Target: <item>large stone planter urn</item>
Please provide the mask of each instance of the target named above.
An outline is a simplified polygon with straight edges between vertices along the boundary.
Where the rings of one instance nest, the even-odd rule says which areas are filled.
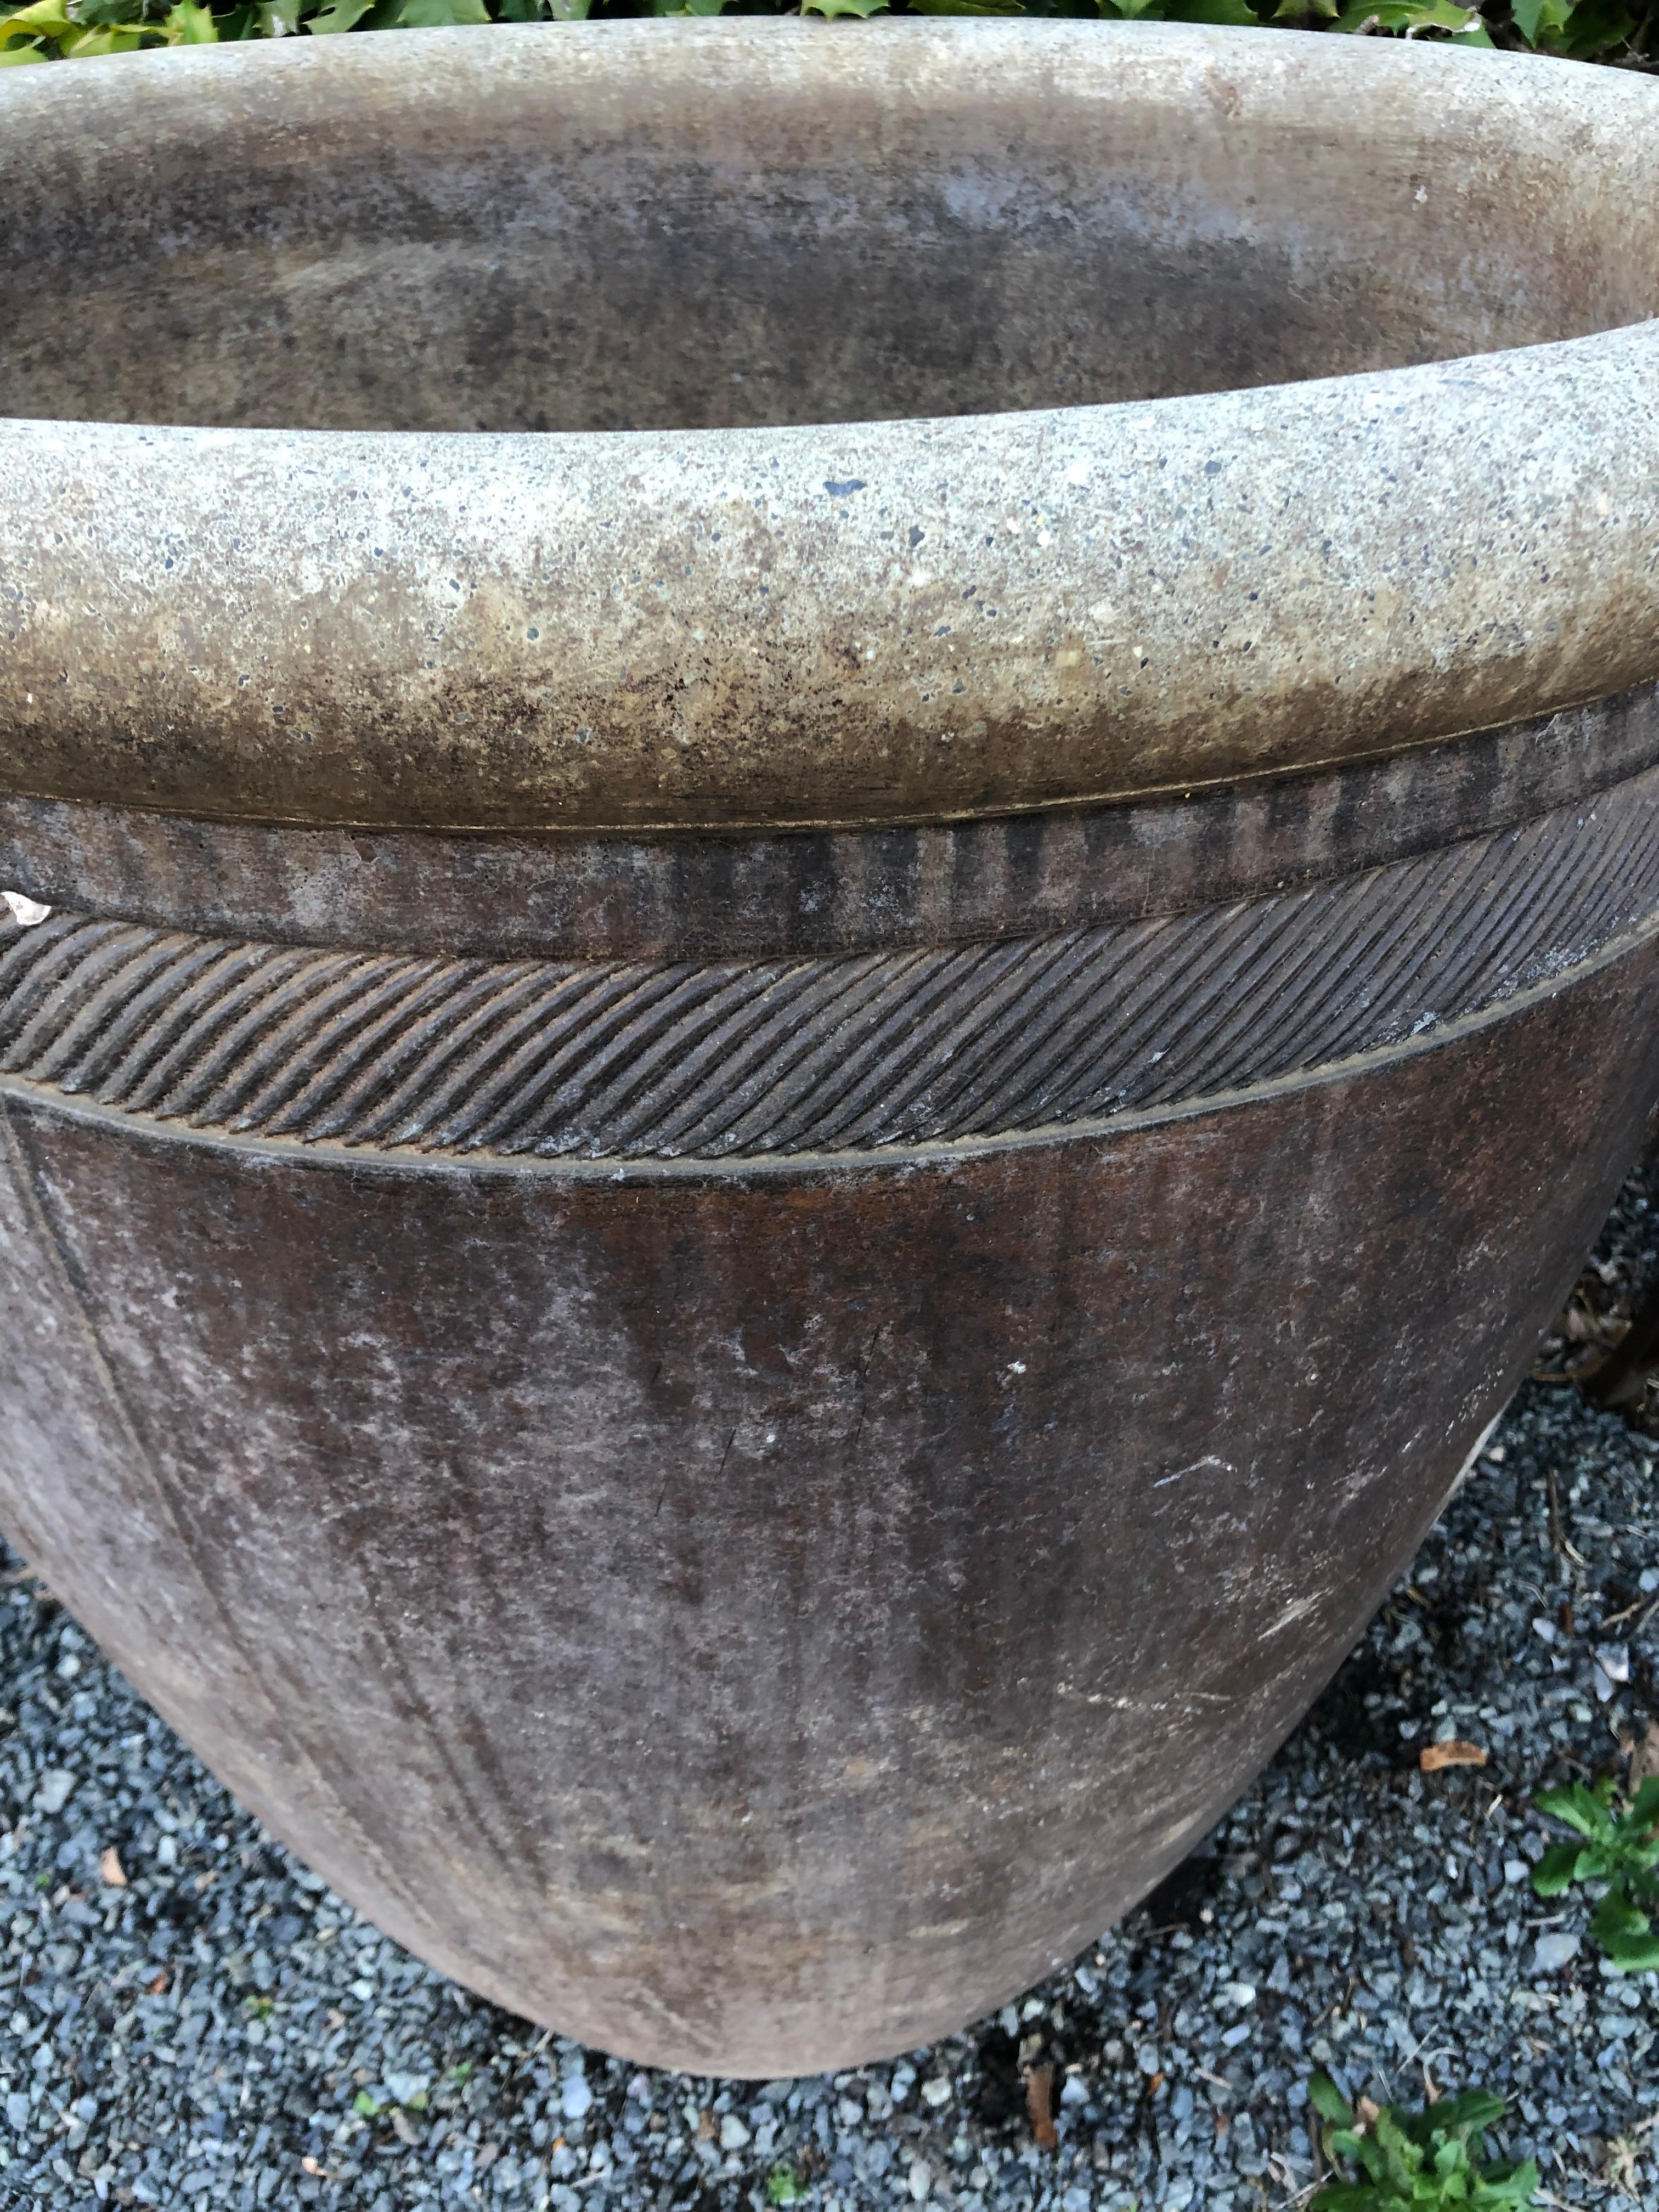
[[[0,428],[0,884],[15,892],[0,951],[0,1517],[58,1592],[244,1801],[386,1930],[505,2005],[643,2060],[768,2075],[908,2048],[1017,1992],[1133,1903],[1227,1806],[1337,1666],[1527,1364],[1659,1091],[1659,88],[1552,63],[1321,37],[1065,24],[757,22],[439,31],[18,70],[0,78],[0,359],[16,418]]]

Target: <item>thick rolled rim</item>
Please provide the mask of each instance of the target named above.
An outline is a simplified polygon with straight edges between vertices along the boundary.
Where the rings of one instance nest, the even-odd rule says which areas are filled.
[[[1187,397],[958,417],[775,428],[427,434],[217,428],[14,418],[0,422],[0,792],[313,825],[582,831],[887,824],[1107,802],[1376,757],[1624,691],[1659,674],[1652,570],[1659,542],[1658,325],[1646,321],[1451,361]],[[685,84],[741,68],[759,99],[819,76],[971,100],[976,86],[1048,83],[1057,67],[1116,88],[1144,82],[1223,124],[1287,103],[1336,122],[1366,102],[1431,103],[1444,137],[1482,118],[1574,154],[1602,205],[1659,169],[1659,89],[1644,80],[1508,55],[1176,26],[897,21],[871,33],[756,21],[499,27],[150,56],[0,76],[0,143],[71,129],[131,145],[187,107],[207,130],[246,101],[303,103],[326,83],[392,100],[421,39],[452,99],[488,100],[500,72],[639,73]]]

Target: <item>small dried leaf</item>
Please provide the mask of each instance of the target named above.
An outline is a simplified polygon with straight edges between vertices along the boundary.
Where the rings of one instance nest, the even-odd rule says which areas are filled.
[[[1485,1747],[1467,1741],[1453,1740],[1425,1746],[1419,1754],[1419,1770],[1426,1774],[1450,1766],[1486,1766],[1488,1755]]]
[[[128,1881],[116,1847],[112,1845],[106,1848],[100,1856],[99,1867],[101,1879],[106,1885],[118,1888],[128,1887]]]
[[[1052,2115],[1053,2064],[1044,2064],[1030,2066],[1025,2072],[1027,2108],[1034,2140],[1038,2148],[1051,2151],[1058,2147],[1058,2139]]]
[[[146,1986],[148,1994],[159,1995],[165,1993],[169,1984],[170,1978],[169,1971],[162,1967]]]

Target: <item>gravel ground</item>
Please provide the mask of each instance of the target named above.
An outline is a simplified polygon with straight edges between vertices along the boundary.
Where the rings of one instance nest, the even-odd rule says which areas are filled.
[[[1528,1802],[1536,1787],[1618,1765],[1659,1715],[1659,1444],[1637,1423],[1590,1411],[1570,1385],[1530,1383],[1333,1688],[1236,1810],[1141,1911],[1020,2004],[898,2064],[766,2086],[646,2073],[540,2033],[464,1995],[383,1939],[239,1811],[17,1561],[0,1594],[0,2201],[42,2206],[289,2207],[680,2208],[703,2212],[793,2201],[842,2209],[927,2202],[972,2212],[1127,2212],[1131,2204],[1242,2212],[1298,2202],[1316,2177],[1306,2083],[1316,2065],[1380,2102],[1480,2083],[1511,2100],[1504,2150],[1540,2159],[1548,2203],[1615,2212],[1659,2206],[1658,1978],[1618,1976],[1580,1938],[1588,1910],[1570,1898],[1540,1905],[1526,1878],[1547,1838]],[[1582,1358],[1659,1266],[1659,1166],[1628,1186],[1547,1364]],[[1421,1747],[1455,1737],[1483,1746],[1488,1764],[1419,1772]],[[1048,2068],[1055,2142],[1035,2141],[1030,2088]]]

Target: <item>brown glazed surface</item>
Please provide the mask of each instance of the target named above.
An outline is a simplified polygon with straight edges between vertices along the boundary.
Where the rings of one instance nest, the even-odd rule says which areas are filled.
[[[1378,763],[1108,809],[1070,809],[860,832],[659,836],[652,840],[580,836],[441,836],[428,832],[284,829],[50,800],[0,799],[0,879],[40,902],[191,933],[483,958],[669,959],[837,954],[910,945],[967,944],[1184,912],[1208,903],[1310,885],[1504,830],[1588,799],[1659,762],[1659,700],[1650,684],[1626,694],[1452,744],[1411,748]]]
[[[5,1126],[7,1519],[70,1605],[239,1794],[385,1929],[512,2008],[643,2060],[763,2075],[911,2048],[1019,1990],[1134,1901],[1244,1784],[1334,1668],[1430,1520],[1567,1285],[1659,1085],[1654,955],[1647,949],[1510,1022],[1364,1073],[1115,1136],[809,1173],[582,1179],[182,1143],[12,1091]]]
[[[1184,912],[1145,911],[1095,927],[806,958],[493,961],[220,939],[64,911],[0,944],[0,1071],[171,1124],[357,1147],[596,1161],[836,1156],[949,1140],[997,1141],[1187,1104],[1346,1065],[1428,1033],[1456,1029],[1595,961],[1659,917],[1659,767],[1598,796],[1380,867]]]
[[[520,2012],[642,2060],[769,2076],[908,2049],[1017,1992],[1138,1899],[1230,1802],[1338,1664],[1515,1383],[1637,1146],[1659,1084],[1659,634],[1655,86],[1505,58],[1156,26],[743,24],[414,33],[0,76],[0,362],[34,411],[0,427],[0,1516],[57,1591],[231,1786],[344,1893],[422,1954]]]

